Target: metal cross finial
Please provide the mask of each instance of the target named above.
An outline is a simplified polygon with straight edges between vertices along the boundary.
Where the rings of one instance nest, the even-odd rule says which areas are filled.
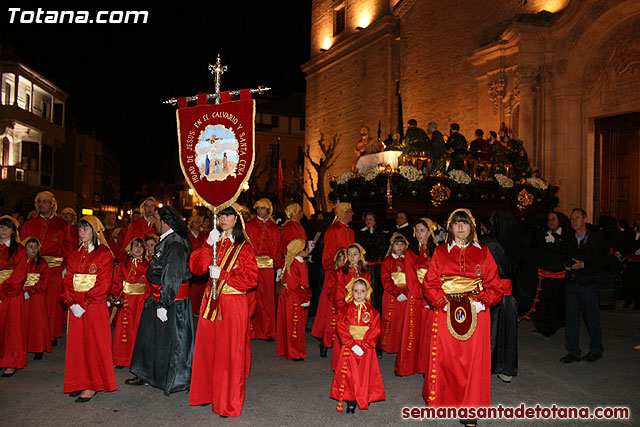
[[[221,66],[221,58],[219,53],[217,59],[215,65],[209,64],[209,69],[214,76],[215,92],[216,97],[215,99],[215,103],[218,104],[220,103],[220,97],[221,75],[227,70],[227,66]]]

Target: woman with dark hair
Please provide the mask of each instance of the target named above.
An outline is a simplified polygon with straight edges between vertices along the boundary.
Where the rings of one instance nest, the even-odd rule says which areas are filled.
[[[111,346],[111,332],[107,298],[112,282],[114,257],[103,234],[104,227],[96,216],[84,216],[78,223],[78,231],[81,244],[79,248],[71,252],[68,259],[62,299],[67,305],[71,312],[68,319],[64,387],[63,391],[73,397],[79,396],[75,401],[79,403],[89,402],[98,391],[113,391],[117,389],[115,379]]]
[[[26,346],[24,330],[25,314],[25,307],[23,289],[27,276],[27,260],[24,249],[20,243],[17,229],[19,224],[15,218],[5,215],[0,218],[0,368],[6,368],[1,377],[8,377],[13,375],[17,370],[26,367]]]
[[[498,268],[488,248],[479,244],[476,239],[475,220],[468,209],[458,209],[451,214],[447,223],[447,243],[438,246],[434,252],[423,288],[426,297],[435,310],[432,330],[431,349],[432,358],[423,389],[423,398],[430,407],[486,407],[491,405],[491,367],[489,363],[491,352],[490,338],[491,320],[487,308],[499,302],[502,296],[502,288],[498,275]],[[476,425],[476,420],[462,420],[465,425]]]
[[[418,255],[408,250],[405,265],[407,273],[407,306],[405,312],[400,345],[396,359],[394,373],[398,376],[408,376],[417,373],[425,373],[427,366],[427,358],[426,351],[421,351],[423,344],[426,349],[429,338],[429,332],[433,316],[432,311],[427,305],[423,295],[422,286],[431,261],[431,257],[436,246],[435,237],[437,226],[430,218],[419,218],[414,227],[414,234],[418,243]]]
[[[129,366],[134,348],[140,319],[145,302],[150,292],[147,282],[146,273],[150,262],[145,259],[145,243],[143,239],[138,237],[130,241],[124,249],[128,256],[127,260],[119,263],[115,270],[110,296],[119,308],[114,307],[113,310],[117,310],[112,350],[114,366],[122,367]]]
[[[46,289],[49,267],[45,260],[41,258],[40,253],[41,246],[39,241],[34,236],[26,240],[25,245],[25,249],[27,257],[27,278],[24,286],[25,296],[25,313],[26,317],[25,324],[27,340],[27,352],[35,353],[34,360],[40,360],[43,356],[43,352],[51,352],[52,349],[47,308]]]
[[[492,370],[503,382],[511,382],[513,376],[517,375],[517,364],[518,360],[517,347],[517,303],[513,293],[513,281],[516,277],[520,258],[520,252],[523,244],[518,224],[514,216],[509,211],[497,210],[491,217],[489,234],[483,237],[482,241],[489,249],[498,267],[500,281],[503,289],[503,296],[500,302],[491,309],[491,334]]]
[[[189,267],[193,274],[203,274],[208,271],[211,279],[207,284],[201,306],[199,323],[197,329],[189,398],[189,404],[194,406],[212,404],[212,411],[223,417],[240,416],[243,408],[245,392],[245,380],[249,377],[251,358],[249,332],[249,310],[246,292],[256,287],[258,278],[258,268],[253,248],[244,232],[244,227],[240,206],[235,203],[220,212],[218,218],[222,234],[215,228],[211,232],[205,244],[193,252],[189,261]],[[212,266],[213,252],[213,245],[216,245],[216,265]]]

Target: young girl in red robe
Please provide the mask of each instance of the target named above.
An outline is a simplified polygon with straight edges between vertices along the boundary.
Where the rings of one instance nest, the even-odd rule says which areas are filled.
[[[135,238],[126,246],[125,251],[129,256],[127,260],[119,263],[115,271],[111,291],[111,296],[121,306],[117,310],[112,350],[113,356],[113,363],[118,367],[129,367],[134,348],[140,319],[144,305],[150,291],[147,285],[146,272],[150,262],[145,259],[145,250],[143,238]]]
[[[467,209],[458,209],[451,214],[447,224],[447,242],[436,248],[430,265],[424,290],[426,296],[435,310],[431,349],[432,358],[429,374],[424,377],[423,398],[430,407],[491,407],[491,345],[490,341],[491,323],[489,308],[501,301],[503,290],[498,274],[498,268],[488,248],[478,243],[475,230],[475,220]],[[476,424],[476,420],[461,420],[463,424],[471,426]]]
[[[64,292],[61,298],[70,309],[67,333],[64,386],[63,391],[73,397],[79,396],[75,401],[79,403],[89,402],[98,391],[115,391],[116,386],[111,345],[111,335],[110,320],[107,302],[107,297],[112,284],[113,272],[113,255],[102,232],[104,227],[96,216],[85,216],[78,223],[79,238],[82,243],[79,248],[71,252],[68,259],[66,275],[64,281]]]
[[[340,346],[340,342],[334,338],[337,336],[337,320],[341,309],[346,306],[347,286],[352,280],[357,277],[364,278],[370,282],[371,276],[364,263],[366,250],[358,243],[353,243],[347,249],[347,264],[340,270],[336,273],[337,279],[336,284],[332,291],[331,296],[335,310],[335,314],[331,323],[336,325],[336,327],[331,329],[333,333],[332,341],[333,345],[332,361],[331,366],[332,370],[336,370],[339,354]]]
[[[384,291],[382,301],[382,333],[379,344],[379,348],[388,353],[397,353],[400,346],[408,291],[406,285],[405,260],[405,253],[409,245],[407,240],[402,234],[395,232],[390,239],[390,245],[386,256],[381,265],[381,280]]]
[[[52,349],[47,308],[46,291],[47,277],[49,269],[48,265],[45,260],[40,257],[40,243],[36,238],[32,237],[25,242],[25,249],[27,257],[27,279],[24,286],[25,296],[25,307],[26,319],[25,324],[27,340],[27,352],[35,353],[34,360],[40,360],[43,356],[43,352],[51,352]]]
[[[278,302],[277,331],[276,336],[278,357],[283,356],[288,360],[301,361],[306,359],[305,340],[305,326],[308,313],[306,308],[310,305],[311,292],[309,288],[308,271],[304,258],[308,255],[307,241],[302,239],[294,239],[288,243],[282,275],[282,289]]]
[[[326,271],[325,274],[324,282],[318,302],[318,306],[315,317],[311,335],[320,340],[320,357],[326,357],[328,348],[333,346],[333,340],[335,336],[335,326],[336,314],[332,299],[333,290],[336,284],[338,271],[342,269],[346,261],[347,255],[346,247],[338,251],[334,257],[334,263],[335,269]]]
[[[26,367],[26,348],[24,324],[25,320],[23,286],[27,277],[27,260],[24,249],[19,242],[16,219],[7,215],[0,217],[0,368],[7,368],[1,377],[7,377],[13,375],[17,370]]]
[[[370,402],[385,400],[385,393],[375,348],[381,332],[380,327],[380,317],[378,313],[370,304],[372,290],[369,280],[365,278],[353,278],[347,286],[345,301],[346,305],[340,310],[337,326],[338,339],[340,342],[338,364],[340,368],[335,371],[331,389],[330,397],[339,401],[337,408],[337,412],[343,412],[343,400],[347,403],[347,413],[354,413],[356,405],[362,410],[367,409]]]

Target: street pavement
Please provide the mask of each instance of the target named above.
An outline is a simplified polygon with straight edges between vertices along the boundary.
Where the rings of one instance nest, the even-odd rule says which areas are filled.
[[[63,393],[65,339],[60,339],[57,347],[41,361],[33,361],[30,353],[28,366],[10,378],[0,378],[0,426],[73,426],[77,425],[136,426],[201,426],[284,426],[293,425],[316,426],[336,425],[353,426],[372,425],[379,426],[418,425],[419,421],[402,419],[402,407],[424,407],[421,395],[423,376],[395,377],[393,371],[395,355],[384,355],[380,362],[387,400],[371,404],[369,410],[349,414],[336,412],[336,402],[328,397],[333,374],[330,368],[330,358],[319,358],[317,341],[307,333],[307,361],[293,362],[276,357],[276,343],[254,340],[251,376],[247,381],[244,409],[241,417],[224,419],[213,413],[210,406],[189,407],[187,392],[176,393],[167,398],[160,390],[147,386],[127,386],[124,380],[131,376],[126,369],[116,370],[117,392],[99,393],[89,403],[79,404]],[[563,329],[549,340],[542,340],[532,336],[532,323],[524,320],[519,326],[519,372],[510,384],[492,376],[492,406],[547,405],[588,407],[625,406],[630,408],[632,418],[624,420],[545,420],[480,420],[479,426],[543,425],[580,426],[585,425],[608,426],[640,426],[640,351],[633,348],[640,344],[640,312],[626,309],[602,311],[605,353],[603,359],[593,363],[583,362],[564,365],[557,360],[565,354]],[[440,420],[426,420],[429,426],[460,426],[458,420]],[[581,330],[582,350],[588,352],[588,336],[583,323]]]

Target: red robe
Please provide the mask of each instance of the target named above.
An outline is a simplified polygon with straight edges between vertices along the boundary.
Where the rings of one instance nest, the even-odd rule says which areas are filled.
[[[382,333],[379,344],[379,348],[388,353],[397,353],[401,343],[404,318],[407,304],[406,300],[401,302],[396,299],[401,295],[407,296],[408,292],[405,281],[404,286],[397,286],[392,279],[392,273],[401,272],[405,272],[405,260],[404,256],[396,258],[390,253],[383,261],[381,267],[381,280],[384,291],[382,301],[382,316],[381,325]]]
[[[325,272],[335,269],[334,258],[337,252],[341,249],[346,248],[351,244],[355,242],[355,235],[353,229],[340,221],[336,221],[327,229],[324,235],[324,247],[322,257],[322,264]]]
[[[455,245],[449,250],[447,243],[437,247],[434,253],[423,289],[428,300],[435,309],[431,350],[430,372],[426,375],[423,390],[423,398],[430,407],[491,407],[491,353],[490,334],[491,328],[490,307],[498,303],[502,296],[502,286],[499,279],[497,266],[488,248],[475,243],[462,249]],[[453,337],[446,326],[448,313],[442,310],[448,303],[443,289],[441,275],[474,278],[479,277],[483,279],[483,288],[475,299],[485,304],[485,309],[477,314],[477,326],[472,336],[464,342]]]
[[[34,257],[27,260],[27,270],[28,274],[38,275],[38,280],[34,285],[30,286],[25,285],[24,290],[30,295],[29,299],[25,301],[25,307],[26,319],[25,324],[27,336],[27,352],[39,353],[44,351],[48,352],[52,351],[48,312],[47,311],[46,288],[49,269],[48,265],[44,259],[41,259],[38,266],[36,266]]]
[[[367,409],[370,402],[385,400],[385,393],[375,348],[381,332],[380,325],[380,317],[378,313],[369,303],[363,302],[361,310],[353,301],[341,309],[337,324],[337,333],[340,343],[338,365],[341,369],[336,369],[331,388],[330,397],[340,401],[356,401],[360,409]],[[363,356],[356,355],[352,350],[353,345],[359,345],[364,352]],[[359,336],[364,328],[368,328],[362,337]],[[355,326],[358,330],[349,331]]]
[[[240,252],[230,272],[223,270],[218,281],[227,280],[218,298],[218,307],[221,317],[212,321],[204,317],[211,292],[212,281],[207,282],[196,335],[189,399],[189,404],[195,406],[211,403],[213,412],[225,416],[241,416],[245,394],[245,381],[249,375],[251,358],[249,332],[249,320],[247,291],[256,287],[258,278],[258,270],[253,249],[250,243],[245,243]],[[205,274],[212,263],[212,247],[206,243],[193,252],[189,261],[189,267],[193,274]],[[230,238],[226,238],[217,245],[217,265],[220,266],[227,251],[233,248]]]
[[[306,359],[305,340],[305,326],[308,314],[308,309],[299,305],[310,301],[311,293],[309,286],[308,271],[307,264],[296,259],[292,264],[289,272],[285,272],[283,279],[283,287],[279,298],[278,305],[277,340],[277,357],[283,356],[287,359],[291,360],[296,359]]]
[[[111,292],[117,299],[123,300],[123,305],[117,309],[112,349],[113,363],[118,366],[129,366],[134,348],[140,319],[145,302],[150,292],[147,282],[146,271],[150,263],[145,259],[129,259],[118,264],[113,277]],[[140,294],[140,289],[132,293],[130,289],[124,290],[124,282],[131,284],[144,284],[144,291]]]
[[[325,272],[324,282],[319,299],[311,335],[321,340],[321,345],[325,347],[331,347],[333,344],[333,333],[325,334],[327,328],[331,327],[335,330],[335,325],[334,309],[332,300],[333,290],[336,284],[338,271],[334,269]],[[332,341],[325,340],[325,336],[329,337]],[[331,325],[332,318],[334,321],[333,325]]]
[[[71,226],[69,226],[69,229],[71,242],[71,246],[74,247],[78,246],[79,244],[78,226],[75,224]]]
[[[405,262],[408,298],[406,305],[400,344],[396,358],[395,369],[396,374],[403,376],[408,376],[420,372],[420,348],[421,338],[423,334],[429,332],[422,330],[423,321],[425,316],[429,316],[422,290],[417,273],[418,269],[426,269],[429,267],[430,259],[422,246],[419,255],[415,255],[412,251],[407,251],[405,255]]]
[[[271,258],[273,262],[273,267],[259,268],[258,283],[257,291],[255,296],[257,304],[255,315],[251,320],[251,338],[266,339],[274,339],[276,335],[275,269],[279,268],[283,265],[280,247],[280,231],[277,225],[271,220],[264,221],[257,217],[246,224],[246,232],[254,248],[256,257],[262,256]]]
[[[201,303],[209,276],[207,272],[206,274],[192,277],[189,282],[189,287],[192,309],[193,314],[197,316],[200,311],[200,307]],[[201,230],[196,238],[190,230],[188,234],[192,249],[192,251],[197,249],[203,245],[209,235]]]
[[[349,267],[346,274],[340,269],[336,275],[337,279],[336,284],[331,293],[332,309],[328,325],[325,329],[325,334],[324,341],[333,346],[331,367],[334,371],[338,365],[338,360],[340,353],[340,342],[336,339],[337,333],[337,324],[340,312],[347,304],[345,300],[347,293],[346,287],[351,280],[356,277],[364,277],[371,283],[371,276],[368,270],[361,274],[356,267]]]
[[[49,273],[47,278],[46,293],[47,297],[50,332],[52,338],[62,337],[63,318],[67,317],[59,298],[64,291],[62,273],[66,266],[67,258],[71,250],[77,246],[77,242],[72,242],[68,225],[62,218],[55,216],[45,219],[40,215],[23,223],[20,233],[20,237],[24,241],[30,237],[36,237],[42,245],[41,252],[42,257],[48,257],[62,258],[61,264],[56,266],[59,262],[49,262]]]
[[[0,270],[10,275],[0,283],[0,330],[0,368],[10,368],[21,369],[25,367],[27,363],[26,356],[27,352],[26,347],[25,310],[23,286],[27,277],[27,260],[24,248],[19,244],[13,243],[16,247],[13,255],[9,257],[9,247],[4,244],[0,244]]]
[[[111,346],[111,332],[109,312],[106,301],[112,284],[113,272],[113,257],[109,249],[103,245],[100,245],[89,253],[85,245],[72,252],[69,256],[64,284],[65,291],[62,297],[69,307],[74,304],[78,304],[87,311],[78,319],[69,309],[67,332],[64,387],[63,392],[68,393],[80,390],[112,391],[117,389],[116,385]],[[88,291],[76,291],[74,287],[74,276],[85,273],[90,277],[95,277],[95,284]]]
[[[125,251],[126,247],[131,240],[138,237],[144,239],[149,235],[154,234],[158,234],[155,228],[155,219],[152,218],[150,222],[143,216],[132,222],[127,228],[122,230],[118,239],[120,249],[117,257],[119,261],[123,261],[127,259],[128,255]]]
[[[287,250],[287,245],[293,240],[298,239],[302,239],[307,241],[307,237],[306,232],[304,228],[299,221],[289,220],[284,223],[280,232],[280,238],[281,256],[283,260],[286,256]]]
[[[114,254],[119,254],[121,250],[122,240],[126,232],[126,228],[124,229],[119,227],[115,227],[110,229],[109,228],[105,228],[104,232],[103,232],[111,249]]]

